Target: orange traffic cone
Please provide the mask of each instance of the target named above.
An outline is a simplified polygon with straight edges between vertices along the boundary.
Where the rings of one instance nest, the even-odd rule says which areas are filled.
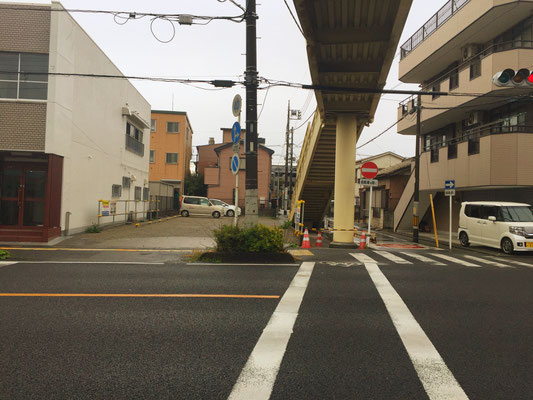
[[[307,249],[311,248],[309,237],[309,234],[307,229],[306,227],[304,234],[303,240],[301,248],[303,249]]]
[[[361,234],[360,242],[359,244],[359,248],[357,249],[365,249],[366,245],[366,232],[363,230]]]
[[[316,241],[316,245],[315,245],[318,249],[318,247],[322,247],[322,236],[320,231],[318,231],[318,235]]]

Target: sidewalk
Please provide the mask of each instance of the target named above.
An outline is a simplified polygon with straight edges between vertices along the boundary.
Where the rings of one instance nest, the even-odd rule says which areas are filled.
[[[437,235],[440,248],[449,248],[449,232],[437,232]],[[419,240],[432,245],[436,247],[435,237],[434,233],[419,232]],[[412,240],[412,231],[397,231],[399,232],[391,233]],[[452,247],[462,248],[457,236],[456,232],[452,232]]]

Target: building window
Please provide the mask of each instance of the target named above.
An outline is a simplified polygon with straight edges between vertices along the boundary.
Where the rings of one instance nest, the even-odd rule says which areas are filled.
[[[148,201],[149,199],[149,188],[144,187],[143,190],[142,197],[143,195],[143,201]]]
[[[434,144],[431,148],[430,160],[432,164],[439,161],[439,147],[435,145]]]
[[[433,84],[432,87],[432,92],[436,92],[440,92],[440,81],[439,83]],[[436,93],[432,94],[432,100],[434,100],[441,96],[440,95]]]
[[[179,133],[179,122],[167,122],[167,133]]]
[[[459,85],[459,72],[457,67],[450,72],[449,81],[449,90],[451,90],[456,89]]]
[[[123,176],[122,181],[122,186],[125,188],[129,189],[130,187],[131,179],[129,177]]]
[[[48,54],[19,53],[5,52],[0,52],[0,98],[46,100],[47,98],[48,68],[49,58]]]
[[[142,192],[142,188],[138,186],[135,186],[134,199],[136,201],[141,201]]]
[[[157,123],[156,119],[151,119],[151,132],[155,132],[156,130]]]
[[[473,60],[472,61],[470,65],[470,80],[472,80],[480,76],[481,76],[481,59],[482,58],[478,57]]]
[[[449,142],[448,147],[448,159],[453,159],[457,158],[457,143],[455,138],[454,138]]]
[[[128,122],[126,124],[126,144],[125,148],[130,151],[140,156],[144,156],[143,131],[132,124],[133,123]]]
[[[127,122],[126,127],[126,133],[133,138],[142,143],[143,141],[143,131],[135,126],[129,122]]]
[[[480,138],[478,133],[475,133],[470,136],[468,140],[468,154],[470,155],[479,154],[480,150]]]
[[[122,195],[122,187],[121,185],[113,184],[112,187],[112,197],[115,198],[120,198]]]
[[[169,164],[177,164],[178,162],[178,153],[166,153],[166,163]]]
[[[150,150],[149,162],[151,163],[155,163],[155,150]]]

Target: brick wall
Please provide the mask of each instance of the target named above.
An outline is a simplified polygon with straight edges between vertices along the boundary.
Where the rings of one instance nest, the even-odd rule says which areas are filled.
[[[48,53],[50,45],[50,6],[42,6],[36,5],[26,6],[18,4],[0,4],[0,51],[24,52],[35,53]],[[20,8],[43,9],[43,11],[13,10],[8,8]]]
[[[29,150],[44,151],[45,147],[46,111],[46,103],[3,102],[0,102],[0,150]]]
[[[0,4],[0,51],[36,53],[49,54],[50,40],[50,6],[10,4]],[[16,102],[0,102],[0,149],[11,150],[35,150],[44,151],[45,143],[46,115],[46,103]],[[10,8],[21,8],[26,10],[15,10]],[[29,8],[38,10],[27,10]]]
[[[232,147],[229,146],[219,151],[220,164],[219,177],[219,185],[208,185],[208,197],[222,200],[230,204],[234,204],[233,195],[233,190],[235,187],[235,177],[230,169],[230,159],[233,154]],[[269,207],[269,197],[270,191],[269,186],[271,178],[271,156],[269,152],[266,148],[261,146],[258,150],[258,198],[264,197],[266,202],[265,206]],[[245,179],[246,173],[244,170],[239,173],[239,206],[244,209],[245,207]],[[240,146],[240,156],[245,158],[244,146]]]

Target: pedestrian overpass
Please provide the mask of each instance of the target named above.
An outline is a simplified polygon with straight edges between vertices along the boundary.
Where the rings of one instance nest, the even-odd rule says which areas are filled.
[[[364,127],[372,122],[380,98],[379,94],[347,92],[345,88],[383,89],[411,6],[412,0],[293,0],[307,44],[308,58],[313,85],[322,86],[315,93],[318,107],[313,120],[308,126],[298,164],[290,218],[294,215],[297,200],[305,200],[305,223],[320,223],[331,200],[335,199],[334,226],[336,230],[353,229],[355,185],[355,161],[356,143]],[[352,232],[335,231],[333,244],[351,244],[353,239]]]

